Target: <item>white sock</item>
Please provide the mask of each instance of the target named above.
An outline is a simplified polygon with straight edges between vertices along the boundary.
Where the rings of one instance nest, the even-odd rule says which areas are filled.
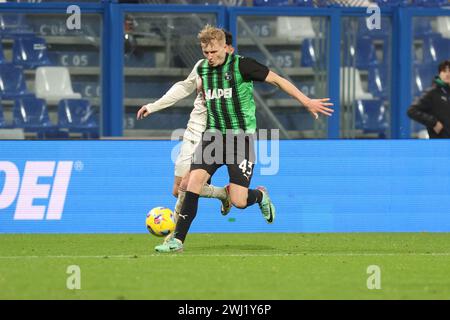
[[[200,195],[200,197],[211,198],[216,198],[221,200],[225,200],[227,198],[227,194],[225,188],[226,187],[217,187],[212,185],[206,184],[202,187],[202,189]]]
[[[178,193],[177,201],[175,206],[174,213],[175,223],[177,222],[185,197],[186,192],[184,191],[179,190]]]

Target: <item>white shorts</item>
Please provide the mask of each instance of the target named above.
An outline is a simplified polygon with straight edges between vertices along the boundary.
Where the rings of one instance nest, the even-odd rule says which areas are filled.
[[[175,177],[183,177],[189,172],[194,153],[201,139],[188,139],[183,136],[183,141],[181,146],[180,151],[175,163]]]

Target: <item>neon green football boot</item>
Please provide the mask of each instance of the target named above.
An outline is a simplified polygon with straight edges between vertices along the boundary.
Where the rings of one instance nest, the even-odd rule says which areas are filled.
[[[275,218],[275,207],[272,202],[265,187],[260,186],[255,189],[262,191],[263,196],[262,200],[259,204],[260,209],[263,216],[267,223],[273,223],[273,222]]]
[[[171,237],[173,238],[169,239],[162,244],[155,247],[155,250],[158,252],[162,253],[181,252],[183,251],[183,243],[179,240],[175,238]]]

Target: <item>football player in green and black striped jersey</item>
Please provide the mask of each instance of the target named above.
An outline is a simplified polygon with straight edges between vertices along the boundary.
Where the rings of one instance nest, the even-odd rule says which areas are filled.
[[[207,119],[206,130],[195,153],[184,201],[181,210],[173,238],[161,245],[154,247],[157,252],[171,252],[182,251],[184,242],[191,224],[197,213],[199,195],[203,186],[221,165],[227,165],[230,180],[229,193],[233,205],[238,208],[244,208],[258,203],[264,218],[268,223],[273,223],[275,216],[275,208],[265,188],[249,189],[255,161],[254,146],[253,138],[256,131],[255,103],[253,96],[253,81],[258,81],[270,83],[278,87],[297,100],[317,119],[320,113],[330,117],[333,111],[328,98],[320,99],[311,99],[305,95],[290,82],[253,59],[227,53],[224,33],[222,29],[207,25],[200,32],[198,37],[205,60],[196,67],[200,80],[205,104],[207,108]]]

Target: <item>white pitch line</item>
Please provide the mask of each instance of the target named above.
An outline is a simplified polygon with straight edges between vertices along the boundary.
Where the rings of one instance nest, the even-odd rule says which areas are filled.
[[[73,259],[77,258],[84,259],[135,259],[155,257],[272,257],[309,256],[341,256],[345,257],[350,256],[420,256],[450,256],[450,252],[445,253],[314,253],[272,254],[189,254],[185,253],[167,254],[162,253],[160,254],[136,255],[137,256],[131,255],[57,255],[35,256],[0,256],[0,259],[38,259],[42,258],[57,259]]]

